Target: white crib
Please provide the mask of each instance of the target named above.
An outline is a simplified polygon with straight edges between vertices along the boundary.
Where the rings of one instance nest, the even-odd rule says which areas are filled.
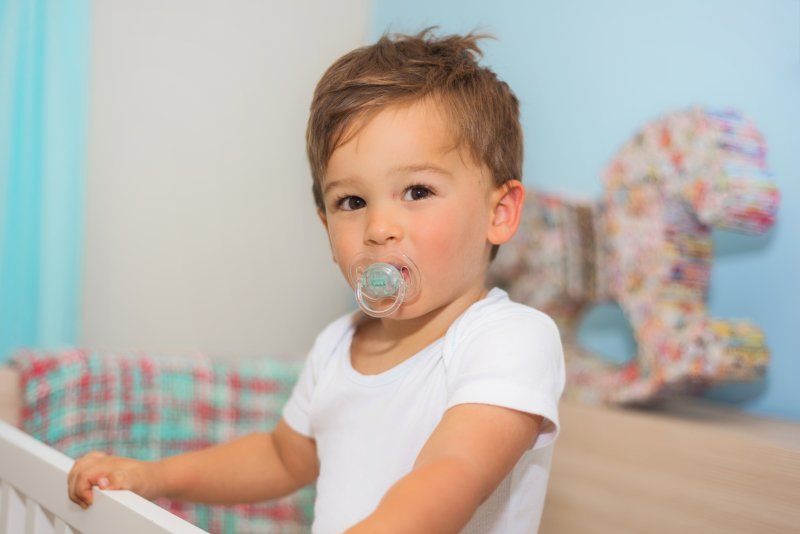
[[[134,493],[127,491],[102,491],[95,489],[94,504],[86,511],[67,498],[67,475],[73,463],[72,459],[8,424],[0,421],[0,534],[108,534],[154,534],[158,533],[201,534],[205,532]]]

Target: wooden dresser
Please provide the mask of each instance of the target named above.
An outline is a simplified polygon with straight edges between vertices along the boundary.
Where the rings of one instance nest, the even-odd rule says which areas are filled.
[[[758,417],[695,400],[676,400],[658,409],[640,410],[590,406],[563,401],[560,413],[562,429],[555,451],[548,494],[540,530],[542,534],[611,533],[800,533],[800,424]]]

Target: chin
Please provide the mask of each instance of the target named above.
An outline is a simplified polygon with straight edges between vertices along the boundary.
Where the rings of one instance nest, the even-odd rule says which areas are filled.
[[[441,310],[444,306],[421,302],[418,300],[412,303],[405,304],[393,314],[386,318],[397,320],[409,320],[422,318],[433,314]]]

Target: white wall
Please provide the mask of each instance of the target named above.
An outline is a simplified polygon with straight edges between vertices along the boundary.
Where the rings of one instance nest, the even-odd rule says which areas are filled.
[[[351,307],[352,298],[331,258],[324,231],[317,220],[310,190],[311,181],[305,157],[304,132],[311,95],[316,81],[335,58],[365,41],[369,0],[276,2],[239,0],[220,2],[189,0],[97,0],[93,7],[93,29],[85,257],[80,341],[83,346],[106,350],[145,350],[168,354],[202,352],[223,355],[302,354],[322,326]]]

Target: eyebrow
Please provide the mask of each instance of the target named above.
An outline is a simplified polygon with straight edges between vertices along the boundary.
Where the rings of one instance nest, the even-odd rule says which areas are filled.
[[[345,178],[338,180],[332,181],[325,184],[322,191],[324,197],[332,188],[346,186],[351,183],[355,182],[355,180],[351,178]]]
[[[420,164],[416,164],[400,166],[395,168],[391,171],[392,174],[399,173],[409,173],[422,172],[426,171],[444,175],[451,176],[451,173],[445,169],[436,165],[429,163],[424,163]]]
[[[452,176],[452,173],[443,168],[433,164],[427,163],[420,163],[422,164],[401,165],[390,170],[389,174],[404,174],[422,172],[433,172],[445,176]],[[345,187],[357,181],[353,178],[344,178],[326,183],[322,189],[323,197],[332,189],[338,187]]]

